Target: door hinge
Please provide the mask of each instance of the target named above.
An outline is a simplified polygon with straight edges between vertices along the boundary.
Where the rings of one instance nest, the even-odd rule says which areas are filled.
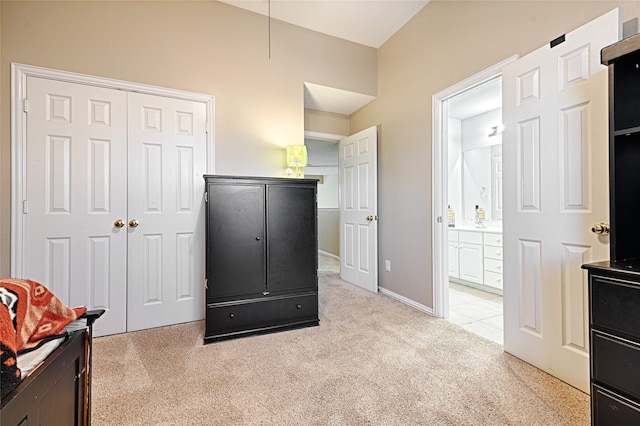
[[[204,195],[204,200],[206,204],[208,201],[208,192],[205,192]]]
[[[438,223],[442,223],[442,216],[437,216],[436,221]]]
[[[208,279],[205,279],[205,284],[204,282],[205,286],[205,289],[208,289]]]
[[[27,113],[29,108],[28,107],[29,103],[28,105],[28,100],[29,99],[25,98],[23,100],[23,112]]]
[[[23,214],[27,214],[28,212],[28,202],[27,200],[23,200]]]

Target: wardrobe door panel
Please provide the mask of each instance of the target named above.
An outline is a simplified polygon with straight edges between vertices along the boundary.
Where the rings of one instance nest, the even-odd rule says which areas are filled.
[[[265,200],[263,185],[243,185],[209,184],[208,189],[209,203],[207,255],[207,302],[230,297],[237,299],[243,296],[261,294],[266,291],[265,278]]]
[[[295,290],[317,290],[317,241],[316,190],[314,186],[307,186],[267,185],[267,229],[269,241],[267,249],[268,267],[268,288],[271,293]]]

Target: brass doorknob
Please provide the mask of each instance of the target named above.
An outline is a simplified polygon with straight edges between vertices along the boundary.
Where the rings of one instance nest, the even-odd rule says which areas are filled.
[[[609,235],[610,231],[610,225],[607,223],[602,222],[592,226],[591,231],[592,232],[598,235]]]
[[[367,222],[368,221],[372,221],[374,220],[374,216],[372,215],[370,215],[366,217]]]
[[[121,219],[117,219],[114,223],[114,226],[117,228],[121,228],[125,226],[125,222]]]
[[[137,227],[139,224],[139,222],[135,219],[131,219],[129,222],[129,226],[133,228]]]

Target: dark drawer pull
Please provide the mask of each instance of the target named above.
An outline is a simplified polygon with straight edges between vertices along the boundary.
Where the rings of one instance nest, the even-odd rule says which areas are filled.
[[[302,307],[302,305],[300,304],[298,304],[296,305],[297,309],[301,309]]]
[[[230,318],[234,318],[235,316],[235,314],[234,313],[230,313],[229,316]]]

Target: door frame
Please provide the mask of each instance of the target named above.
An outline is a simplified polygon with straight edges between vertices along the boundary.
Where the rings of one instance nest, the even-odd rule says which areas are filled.
[[[432,96],[432,215],[433,221],[432,244],[432,261],[433,269],[432,273],[433,291],[433,315],[442,318],[448,318],[449,311],[448,252],[448,228],[446,224],[448,191],[448,145],[446,127],[444,121],[447,116],[446,101],[463,92],[501,75],[501,70],[507,65],[518,59],[519,55],[514,55]]]
[[[78,84],[141,93],[204,103],[206,104],[206,166],[207,174],[213,174],[215,166],[214,159],[215,144],[214,119],[215,98],[209,95],[107,78],[16,63],[11,63],[11,201],[11,276],[18,277],[23,276],[24,225],[23,202],[26,190],[26,112],[29,108],[26,93],[28,77],[36,77],[62,81]]]

